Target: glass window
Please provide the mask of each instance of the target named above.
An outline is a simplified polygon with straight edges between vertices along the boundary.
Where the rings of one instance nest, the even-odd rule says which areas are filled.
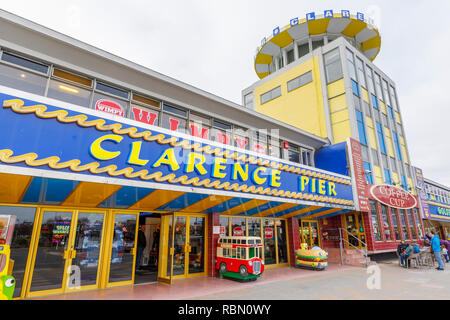
[[[352,79],[351,80],[352,86],[352,90],[355,96],[359,97],[360,95],[359,90],[358,83]]]
[[[146,124],[153,125],[157,126],[159,123],[159,112],[155,110],[137,105],[131,105],[130,119],[135,120]]]
[[[300,152],[300,148],[297,146],[290,143],[289,145],[288,154],[288,160],[292,162],[299,163],[301,163]]]
[[[295,59],[294,53],[294,49],[292,49],[288,51],[287,54],[287,62],[288,64],[292,63]]]
[[[367,88],[367,86],[364,74],[364,68],[363,61],[357,57],[356,58],[356,63],[358,75],[358,80],[361,86],[365,88]]]
[[[378,100],[374,94],[371,94],[371,98],[373,107],[377,110],[379,110]]]
[[[393,106],[394,110],[398,111],[397,101],[396,99],[395,88],[393,86],[389,86],[390,88],[390,93],[392,108]]]
[[[365,132],[364,122],[363,115],[360,111],[356,110],[355,109],[356,115],[357,125],[358,129],[360,142],[365,145],[367,145],[366,133]]]
[[[231,144],[231,131],[227,131],[215,128],[212,128],[211,131],[211,140],[222,144],[229,145]]]
[[[386,184],[392,185],[392,182],[390,173],[389,169],[384,169],[385,181]]]
[[[315,49],[323,46],[324,44],[324,39],[319,39],[321,40],[313,40],[312,43],[312,49],[315,50]]]
[[[362,112],[361,108],[361,104],[359,96],[358,96],[354,94],[353,97],[355,108],[356,109],[361,112]],[[359,92],[358,93],[359,95]]]
[[[370,200],[370,204],[371,216],[372,221],[373,233],[375,240],[376,241],[381,241],[381,235],[378,221],[377,212],[376,203],[374,200]]]
[[[209,136],[211,128],[210,123],[211,125],[211,119],[198,115],[192,114],[191,112],[190,117],[189,130],[191,135],[197,137],[205,139],[209,139]]]
[[[362,153],[362,157],[363,161],[368,161],[366,162],[370,161],[369,157],[369,153],[368,149],[369,150],[367,146],[361,146]]]
[[[387,104],[392,104],[389,102],[390,100],[388,89],[388,85],[387,81],[383,79],[382,81],[382,85],[384,98]]]
[[[401,219],[403,233],[405,237],[405,240],[409,240],[411,239],[409,234],[407,228],[408,227],[406,223],[407,219],[405,210],[401,209],[400,208],[399,212]]]
[[[151,107],[151,108],[160,109],[160,102],[154,100],[143,96],[132,93],[132,100],[138,103],[138,104]]]
[[[247,107],[253,107],[254,96],[253,92],[249,93],[244,96],[244,106]]]
[[[310,71],[294,79],[289,81],[287,84],[288,92],[290,92],[311,82],[312,82],[313,78],[312,77],[312,71]]]
[[[234,146],[239,148],[249,150],[250,146],[249,145],[249,141],[248,134],[247,130],[246,130],[242,128],[234,127]]]
[[[356,70],[355,66],[353,53],[348,49],[346,49],[346,53],[348,65],[349,73],[350,76],[356,83],[357,79],[356,74]]]
[[[407,213],[409,221],[410,234],[411,234],[413,239],[416,240],[417,238],[416,230],[415,230],[413,217],[412,215],[412,211],[411,209],[407,209]]]
[[[44,95],[47,83],[47,77],[42,76],[29,72],[8,66],[0,64],[0,85],[39,95]]]
[[[277,264],[276,257],[276,252],[275,233],[275,229],[274,220],[272,219],[263,219],[263,224],[264,246],[264,259],[265,265]]]
[[[47,95],[48,97],[56,99],[77,105],[89,108],[90,104],[91,90],[87,90],[82,88],[59,81],[51,79],[50,82]]]
[[[268,138],[267,131],[265,130],[253,130],[252,133],[253,138],[252,141],[252,151],[259,153],[267,154],[268,148]]]
[[[114,115],[125,116],[127,115],[127,102],[116,98],[99,93],[94,93],[93,102],[93,109]]]
[[[286,221],[284,220],[275,220],[276,224],[277,234],[278,258],[278,263],[287,263],[288,261],[287,241],[286,228]]]
[[[261,236],[261,219],[248,218],[248,222],[247,220],[248,226],[248,236],[262,237]]]
[[[394,120],[394,115],[392,107],[388,106],[387,105],[388,112],[391,119]]]
[[[381,214],[383,221],[383,227],[386,241],[391,241],[391,229],[389,219],[388,220],[387,206],[380,204],[381,208]]]
[[[279,86],[265,93],[260,96],[261,100],[261,104],[267,103],[268,102],[280,96],[281,96],[281,86]]]
[[[169,112],[176,115],[187,118],[187,111],[182,109],[178,108],[165,104],[163,105],[163,109],[165,112]]]
[[[339,49],[337,48],[329,52],[324,55],[325,65],[326,74],[327,78],[327,83],[331,83],[338,80],[342,78],[343,76],[342,66],[340,58]]]
[[[92,80],[89,79],[72,73],[57,69],[53,69],[53,76],[73,83],[91,88],[92,86]]]
[[[373,161],[374,165],[375,165],[379,166],[380,164],[378,156],[378,154],[377,150],[373,149],[371,149]]]
[[[45,74],[49,73],[48,72],[48,66],[47,66],[43,64],[32,61],[28,59],[24,58],[5,52],[3,52],[2,56],[2,60],[22,67],[36,71]]]
[[[397,210],[393,208],[390,208],[392,221],[393,222],[393,226],[395,235],[395,239],[396,241],[400,241],[402,238],[400,234],[400,230],[398,224],[397,214]]]
[[[172,131],[178,131],[176,132],[186,133],[186,126],[187,122],[185,118],[182,118],[171,114],[163,113],[162,115],[162,119],[161,126]]]
[[[100,90],[100,91],[114,95],[120,97],[124,99],[128,99],[129,97],[129,92],[125,90],[119,89],[105,84],[98,82],[96,84],[96,90]]]
[[[366,182],[368,184],[373,184],[373,174],[371,168],[371,164],[369,162],[365,162],[365,160],[363,163],[365,172]]]
[[[233,217],[232,219],[231,217],[231,224],[232,236],[246,236],[246,218],[237,218]]]
[[[416,219],[417,229],[419,233],[419,239],[422,239],[423,237],[422,227],[421,223],[421,219],[418,210],[419,209],[413,208],[414,214]]]
[[[375,94],[374,84],[373,79],[373,73],[372,69],[368,66],[366,64],[367,75],[368,83],[368,87],[369,91],[371,94]]]
[[[379,100],[384,101],[382,93],[381,82],[381,77],[376,72],[375,75],[375,81],[377,93],[377,96],[381,99]]]
[[[304,56],[308,54],[309,52],[309,43],[303,43],[305,44],[298,45],[299,58]]]
[[[386,149],[384,137],[381,123],[377,122],[376,121],[376,126],[377,130],[378,138],[380,146],[380,151],[385,154],[386,154]]]

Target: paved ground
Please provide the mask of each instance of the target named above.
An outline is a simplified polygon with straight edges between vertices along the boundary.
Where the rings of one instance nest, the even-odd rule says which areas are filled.
[[[360,299],[399,299],[403,300],[418,299],[450,299],[450,264],[447,264],[447,271],[438,271],[434,269],[405,269],[398,266],[396,261],[385,261],[379,263],[381,289],[368,290],[367,283],[370,276],[373,281],[374,274],[368,274],[366,269],[362,268],[334,265],[330,265],[328,270],[319,272],[292,268],[286,268],[267,270],[262,277],[255,282],[243,283],[230,280],[206,277],[175,281],[172,286],[159,283],[147,284],[45,297],[40,299],[86,300],[109,300],[113,299],[128,300],[158,300],[163,299],[186,300],[283,300]],[[369,281],[372,285],[377,282]]]

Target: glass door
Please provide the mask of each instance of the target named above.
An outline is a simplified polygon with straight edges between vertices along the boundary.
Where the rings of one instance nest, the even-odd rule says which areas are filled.
[[[307,220],[303,220],[301,221],[300,232],[300,238],[302,243],[306,243],[309,247],[307,248],[320,247],[319,230],[319,226],[317,221]]]
[[[174,279],[177,279],[202,275],[206,275],[206,224],[206,215],[187,215],[171,214],[163,216],[161,221],[162,227],[162,231],[160,243],[160,267],[158,271],[158,280],[167,283],[172,283]]]
[[[111,216],[110,230],[111,232],[109,239],[108,270],[107,275],[108,275],[106,287],[113,287],[133,284],[134,280],[134,276],[136,249],[136,239],[138,223],[138,213],[124,213],[114,212]]]
[[[94,289],[99,287],[99,283],[101,248],[104,226],[104,212],[88,212],[48,210],[41,210],[38,241],[34,254],[31,279],[28,291],[28,296],[55,294],[79,290]]]
[[[363,243],[366,243],[366,239],[365,235],[363,218],[361,213],[352,212],[344,215],[344,225],[346,232],[347,241],[353,246],[361,249],[365,247]],[[346,246],[349,247],[349,243],[346,243]]]
[[[67,282],[67,291],[94,289],[99,288],[100,273],[101,273],[102,242],[104,231],[105,212],[77,212],[76,219],[77,223],[73,233],[73,238],[71,248],[71,260],[70,276]]]
[[[29,297],[50,294],[64,293],[64,285],[67,267],[70,263],[70,242],[70,234],[73,221],[74,211],[57,211],[43,210],[41,213],[38,240],[34,253],[34,257],[31,278],[28,289]]]

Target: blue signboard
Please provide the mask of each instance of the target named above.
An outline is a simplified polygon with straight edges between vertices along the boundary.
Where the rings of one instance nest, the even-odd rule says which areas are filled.
[[[444,219],[450,219],[450,208],[448,207],[446,207],[434,205],[429,204],[429,211],[431,215],[442,217]]]
[[[348,176],[340,175],[309,167],[281,161],[277,159],[181,134],[119,117],[105,116],[100,112],[76,107],[63,107],[39,102],[40,97],[30,100],[1,93],[0,128],[2,138],[0,144],[0,165],[12,167],[9,172],[14,173],[15,168],[33,168],[55,172],[70,173],[92,177],[110,177],[124,181],[133,181],[144,187],[151,183],[155,184],[176,186],[180,188],[190,188],[228,191],[237,195],[252,194],[291,199],[313,201],[331,205],[344,206],[353,206],[351,180]]]

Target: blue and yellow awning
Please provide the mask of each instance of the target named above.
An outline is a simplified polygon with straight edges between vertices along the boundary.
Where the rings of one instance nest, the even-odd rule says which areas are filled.
[[[311,220],[340,214],[352,210],[339,207],[335,208],[329,207],[323,207],[306,203],[302,204],[287,202],[206,194],[118,185],[38,177],[0,173],[0,202],[11,204],[47,205],[69,207],[92,208],[127,209],[149,212],[219,213],[225,215],[286,218],[291,217],[307,217]]]

